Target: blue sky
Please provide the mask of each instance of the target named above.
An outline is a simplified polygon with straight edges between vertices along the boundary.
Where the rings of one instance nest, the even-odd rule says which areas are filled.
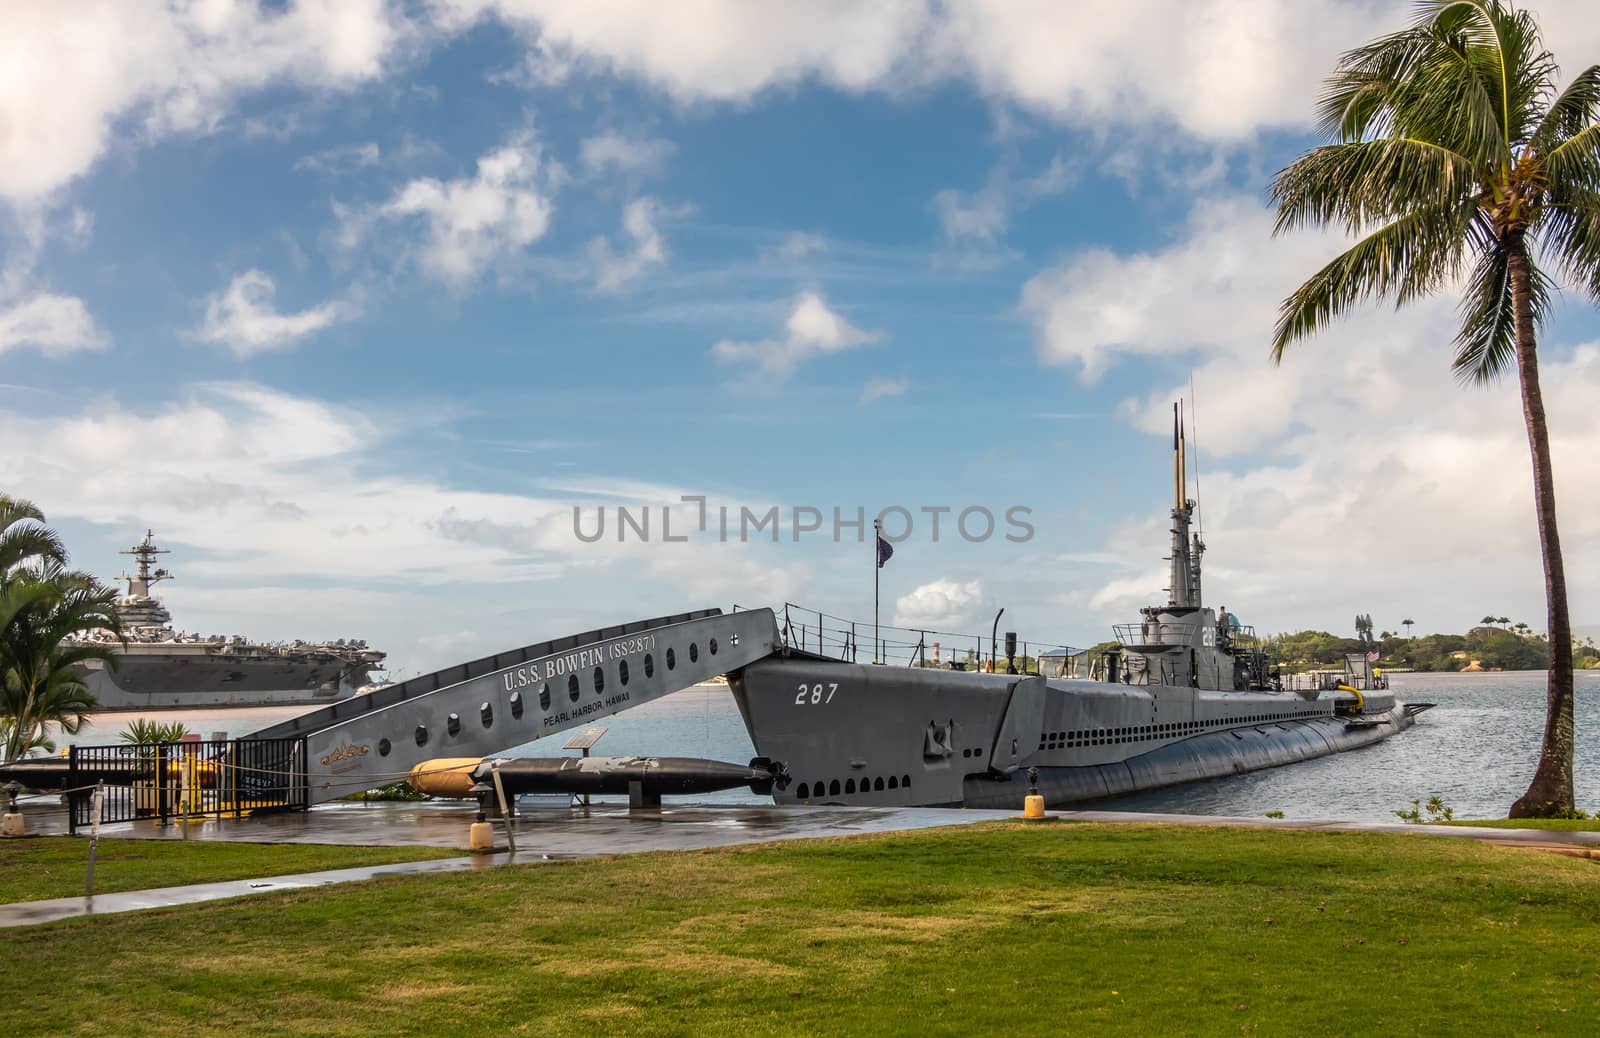
[[[781,543],[584,544],[571,534],[572,507],[660,508],[703,493],[714,506],[1031,508],[1032,541],[930,539],[925,514],[884,572],[885,618],[960,631],[983,626],[1001,605],[1025,637],[1087,644],[1161,593],[1171,400],[1194,378],[1213,596],[1263,628],[1346,627],[1355,612],[1447,631],[1495,611],[1541,626],[1544,606],[1515,386],[1462,392],[1448,376],[1451,300],[1359,315],[1272,368],[1266,342],[1277,301],[1339,244],[1316,234],[1273,240],[1263,198],[1270,175],[1306,147],[1316,83],[1345,48],[1403,21],[1403,3],[1119,2],[1084,22],[1046,4],[827,4],[561,4],[532,0],[349,3],[63,4],[25,8],[0,58],[19,71],[0,94],[0,394],[5,488],[34,499],[68,536],[79,564],[109,577],[145,526],[175,550],[167,596],[181,626],[270,637],[365,636],[407,672],[601,624],[706,605],[804,603],[855,616],[871,613],[870,549],[818,535]],[[1592,393],[1600,387],[1600,318],[1575,296],[1564,300],[1543,341],[1575,621],[1600,619]],[[1600,33],[1575,0],[1534,4],[1569,70],[1600,61]]]

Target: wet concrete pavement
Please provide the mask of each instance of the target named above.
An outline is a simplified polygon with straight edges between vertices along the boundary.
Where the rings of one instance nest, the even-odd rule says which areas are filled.
[[[112,914],[138,910],[190,904],[259,894],[272,893],[385,877],[456,871],[502,864],[508,859],[506,855],[478,856],[322,871],[301,874],[208,883],[97,895],[93,897],[74,897],[0,905],[0,928],[38,924],[82,916]]]
[[[630,810],[624,802],[606,802],[591,807],[522,809],[513,828],[519,853],[535,857],[577,857],[662,850],[686,850],[791,839],[908,830],[1015,817],[1015,812],[959,809],[728,804],[669,804],[659,808]],[[308,843],[375,846],[427,845],[468,850],[469,828],[476,816],[476,805],[462,800],[412,803],[334,803],[309,810],[188,824],[188,839],[273,843]],[[142,821],[101,827],[102,837],[181,840],[182,825]],[[28,811],[28,832],[39,834],[64,834],[67,830],[65,813]],[[494,819],[496,846],[506,845],[504,824]]]

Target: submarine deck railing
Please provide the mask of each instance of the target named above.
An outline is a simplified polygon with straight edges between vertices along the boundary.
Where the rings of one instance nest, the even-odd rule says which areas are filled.
[[[912,667],[948,667],[965,670],[1006,669],[1004,636],[989,636],[892,625],[877,625],[878,653],[873,653],[874,623],[853,620],[788,602],[778,612],[780,632],[785,647],[851,662],[873,662],[874,658],[885,664]],[[1068,661],[1081,657],[1086,650],[1075,649],[1058,641],[1018,639],[1015,664],[1019,674],[1062,676],[1062,670],[1041,663],[1041,654],[1049,661]]]

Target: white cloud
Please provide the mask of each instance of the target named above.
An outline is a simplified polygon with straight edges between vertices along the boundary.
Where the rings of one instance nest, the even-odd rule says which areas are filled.
[[[553,209],[547,185],[541,184],[540,150],[529,132],[515,134],[505,146],[479,157],[474,175],[441,182],[434,178],[418,178],[401,187],[389,201],[373,209],[342,213],[341,241],[348,247],[361,239],[377,221],[423,221],[427,232],[416,258],[428,275],[459,289],[470,283],[495,261],[513,256],[546,234]]]
[[[1187,393],[1189,367],[1198,393],[1190,446],[1204,466],[1200,496],[1209,544],[1208,599],[1243,608],[1256,623],[1286,626],[1291,615],[1316,624],[1384,602],[1431,617],[1428,629],[1456,629],[1490,609],[1541,617],[1542,593],[1527,444],[1514,375],[1490,390],[1463,390],[1451,376],[1456,297],[1448,293],[1398,311],[1378,303],[1291,347],[1280,368],[1268,356],[1277,303],[1345,245],[1340,235],[1303,233],[1272,239],[1270,214],[1254,199],[1209,199],[1197,204],[1178,240],[1164,248],[1131,255],[1092,249],[1039,274],[1022,291],[1023,309],[1034,317],[1042,360],[1076,367],[1087,380],[1126,358],[1157,374],[1151,392],[1121,402],[1121,416],[1157,437],[1170,430],[1171,401]],[[1541,364],[1573,611],[1580,618],[1600,611],[1600,586],[1582,576],[1600,571],[1600,485],[1585,476],[1600,447],[1600,347],[1545,339]],[[1125,558],[1152,560],[1148,571],[1103,585],[1089,604],[1121,614],[1158,597],[1167,579],[1155,556],[1166,542],[1164,517],[1155,516],[1114,533],[1106,549]]]
[[[1317,4],[1259,0],[1127,0],[1097,7],[1043,0],[897,0],[869,5],[836,0],[799,4],[752,4],[737,0],[690,0],[669,6],[610,1],[576,4],[555,0],[439,0],[440,21],[453,31],[484,17],[496,17],[528,39],[533,79],[561,78],[577,69],[636,77],[682,101],[745,101],[767,90],[810,80],[847,90],[897,92],[952,79],[971,80],[986,97],[1090,130],[1174,127],[1191,138],[1238,142],[1266,129],[1309,126],[1319,86],[1342,51],[1404,24],[1410,12],[1402,0],[1330,0]],[[1592,18],[1592,0],[1542,0],[1536,5],[1549,41],[1574,69],[1600,46],[1600,23]]]
[[[875,377],[868,381],[863,390],[858,402],[863,405],[882,399],[903,396],[909,388],[909,381],[904,378]]]
[[[814,357],[867,345],[879,340],[882,333],[859,329],[829,307],[818,293],[808,290],[797,298],[785,322],[784,338],[749,342],[726,340],[716,342],[711,353],[720,362],[754,364],[756,373],[776,381],[787,378],[797,366]]]
[[[185,387],[177,401],[129,408],[114,400],[73,401],[74,412],[46,416],[0,409],[0,484],[38,503],[53,520],[76,519],[102,527],[105,563],[115,564],[110,545],[150,526],[172,548],[177,581],[165,587],[179,625],[273,637],[362,636],[391,653],[391,664],[415,670],[460,661],[460,646],[419,644],[423,637],[470,628],[483,634],[481,649],[491,651],[696,604],[748,602],[753,588],[780,601],[805,591],[810,569],[802,563],[779,564],[757,546],[716,543],[716,529],[696,535],[688,511],[676,517],[675,527],[692,535],[689,544],[579,542],[572,529],[572,506],[661,506],[700,489],[593,476],[572,491],[547,488],[533,494],[463,489],[410,469],[388,410],[367,414],[351,403],[296,396],[247,382]],[[561,588],[559,607],[544,607],[552,581]],[[89,556],[87,536],[73,544],[81,563]]]
[[[1122,256],[1104,248],[1085,249],[1035,276],[1024,287],[1020,304],[1038,328],[1040,356],[1048,364],[1077,364],[1088,381],[1097,379],[1118,356],[1160,356],[1232,346],[1265,357],[1276,305],[1302,279],[1333,254],[1338,239],[1306,233],[1273,239],[1271,214],[1256,201],[1240,197],[1210,198],[1195,207],[1180,241],[1157,251]]]
[[[623,210],[622,229],[627,240],[621,252],[605,238],[595,238],[588,245],[588,258],[593,270],[596,292],[615,293],[650,269],[665,263],[666,253],[664,240],[655,222],[662,213],[661,206],[647,197],[630,201]]]
[[[403,0],[294,0],[281,7],[247,0],[170,3],[159,0],[75,0],[61,3],[10,4],[0,50],[0,198],[26,203],[47,197],[90,169],[116,139],[146,142],[171,134],[211,132],[242,96],[283,86],[309,91],[345,91],[382,78],[403,58],[440,44],[484,19],[496,19],[527,41],[526,65],[515,78],[528,85],[557,83],[578,70],[637,78],[681,101],[746,102],[765,91],[812,80],[844,90],[898,93],[952,79],[967,79],[998,105],[1016,105],[1062,123],[1094,130],[1174,127],[1191,138],[1238,141],[1270,127],[1307,127],[1319,85],[1341,51],[1403,23],[1408,6],[1396,0],[1348,0],[1295,4],[1271,0],[1123,0],[1103,13],[1046,0],[904,0],[755,4],[739,0],[691,0],[665,5],[616,0],[431,0],[414,18]],[[1575,71],[1600,47],[1600,27],[1589,0],[1538,0],[1547,40]],[[273,134],[294,130],[291,114],[252,121]]]
[[[48,356],[57,356],[79,350],[104,348],[110,344],[110,338],[98,327],[80,298],[49,293],[39,293],[10,305],[0,304],[0,353],[15,348],[33,347]]]
[[[865,89],[882,83],[924,26],[928,11],[922,0],[896,0],[864,5],[845,0],[820,0],[799,4],[753,4],[730,0],[692,0],[666,5],[612,1],[576,4],[553,0],[439,0],[437,7],[448,27],[458,28],[484,16],[495,16],[527,36],[533,49],[531,62],[553,64],[563,75],[574,66],[635,75],[680,100],[744,100],[765,89],[813,77],[845,89]]]
[[[375,142],[339,146],[327,149],[302,157],[294,163],[293,169],[328,173],[341,173],[377,165],[382,158],[381,147]]]
[[[280,11],[253,3],[166,3],[153,0],[79,0],[73,3],[7,5],[5,32],[0,34],[0,196],[19,202],[42,199],[84,173],[107,149],[115,132],[150,139],[172,133],[205,132],[217,125],[238,95],[282,83],[314,89],[346,89],[380,77],[411,30],[398,5],[385,0],[299,0]]]
[[[896,600],[893,623],[897,626],[917,630],[960,632],[974,629],[979,626],[977,615],[984,603],[982,583],[978,580],[964,581],[945,578],[924,584]]]
[[[583,139],[580,144],[580,163],[591,172],[599,172],[609,168],[625,172],[649,173],[657,171],[676,148],[670,141],[657,138],[634,138],[615,132],[606,132]]]
[[[822,234],[795,231],[788,234],[778,246],[770,251],[767,255],[786,260],[797,260],[809,255],[828,250],[828,241]]]
[[[1046,169],[1035,176],[1016,179],[1011,161],[1003,162],[992,171],[984,187],[969,194],[953,189],[942,190],[933,197],[933,206],[947,238],[954,240],[969,237],[992,241],[1007,228],[1012,213],[1043,198],[1066,191],[1073,173],[1067,162],[1057,155]]]
[[[193,333],[200,340],[225,346],[238,357],[290,348],[303,339],[332,325],[353,319],[360,311],[353,303],[333,300],[294,313],[281,313],[274,308],[276,285],[270,276],[259,270],[251,269],[235,277],[224,292],[208,297],[204,321]]]

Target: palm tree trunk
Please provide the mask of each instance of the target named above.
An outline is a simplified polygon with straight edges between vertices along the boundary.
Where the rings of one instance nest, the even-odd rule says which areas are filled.
[[[1551,458],[1547,426],[1539,381],[1534,327],[1530,297],[1530,270],[1525,244],[1519,236],[1509,247],[1509,267],[1516,323],[1516,353],[1524,414],[1532,458],[1536,507],[1547,594],[1547,618],[1550,654],[1547,690],[1547,714],[1538,768],[1527,792],[1512,805],[1509,817],[1546,817],[1573,809],[1574,687],[1571,635],[1563,563],[1559,540]]]

